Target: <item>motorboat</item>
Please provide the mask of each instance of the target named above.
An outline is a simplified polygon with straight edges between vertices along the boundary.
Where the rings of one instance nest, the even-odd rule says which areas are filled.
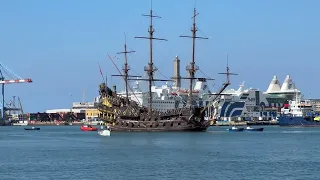
[[[29,128],[23,128],[26,130],[40,130],[40,128],[36,127],[33,127]]]
[[[101,126],[101,130],[99,131],[98,132],[99,135],[104,136],[110,136],[111,130],[109,126],[108,127],[107,125],[105,130],[103,126]]]
[[[237,128],[236,126],[232,126],[234,127],[228,129],[229,132],[239,132],[244,130],[244,128]]]
[[[110,136],[110,132],[112,131],[105,129],[98,131],[98,134],[102,136]]]
[[[97,128],[90,125],[83,125],[79,128],[83,131],[97,131]]]
[[[248,126],[245,128],[245,131],[262,131],[265,129],[263,128],[252,128]]]

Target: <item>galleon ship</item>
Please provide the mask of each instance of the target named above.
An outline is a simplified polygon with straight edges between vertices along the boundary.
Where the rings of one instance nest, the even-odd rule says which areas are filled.
[[[137,102],[130,99],[129,97],[129,89],[128,82],[133,76],[128,75],[129,70],[127,60],[127,53],[131,52],[126,50],[126,42],[124,46],[124,52],[121,52],[124,56],[125,61],[123,71],[123,75],[120,71],[118,76],[121,76],[125,82],[125,96],[118,96],[115,86],[111,91],[111,88],[107,87],[105,81],[99,86],[100,101],[98,109],[101,111],[100,118],[111,124],[111,131],[152,131],[150,132],[159,131],[206,131],[210,125],[209,121],[205,119],[205,114],[208,109],[208,106],[198,106],[193,97],[194,92],[192,90],[188,91],[188,99],[186,104],[182,107],[160,111],[155,109],[153,105],[154,102],[152,94],[152,85],[154,81],[166,81],[168,80],[155,79],[154,76],[156,69],[153,64],[152,41],[155,40],[165,40],[153,37],[154,30],[152,22],[155,17],[151,8],[149,15],[144,15],[150,17],[149,36],[147,37],[135,37],[137,38],[148,39],[150,43],[150,57],[148,65],[144,68],[148,75],[148,79],[138,79],[147,81],[149,86],[149,90],[147,94],[148,98],[148,102],[146,106],[140,106]],[[196,21],[196,17],[197,13],[194,7],[192,32],[192,36],[181,36],[184,37],[188,37],[193,39],[192,60],[187,69],[189,73],[189,77],[179,77],[180,78],[189,80],[189,89],[193,89],[193,81],[196,79],[195,74],[197,68],[195,64],[195,39],[202,38],[197,36]],[[227,80],[223,85],[219,92],[215,94],[215,98],[218,98],[220,93],[225,90],[230,83],[229,78],[229,68],[227,67],[227,73],[223,73],[227,75]],[[173,77],[174,80],[177,77]]]

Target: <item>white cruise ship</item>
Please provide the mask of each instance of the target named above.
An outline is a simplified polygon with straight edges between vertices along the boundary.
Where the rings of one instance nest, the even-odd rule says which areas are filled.
[[[165,112],[171,109],[181,108],[185,106],[188,96],[188,89],[184,89],[177,87],[174,85],[171,86],[167,84],[160,86],[152,86],[153,100],[153,108],[159,111]],[[194,99],[199,107],[200,106],[206,105],[209,103],[208,99],[211,93],[208,88],[206,80],[202,79],[197,79],[193,91],[194,95]],[[144,93],[139,86],[139,81],[138,79],[132,89],[134,93],[129,91],[129,98],[134,101],[136,101],[139,105],[148,107],[148,93]],[[118,93],[121,96],[125,97],[125,90]]]
[[[257,89],[249,88],[251,89],[244,89],[244,82],[237,90],[233,89],[229,89],[225,91],[218,101],[214,102],[214,111],[213,116],[214,114],[215,119],[220,120],[228,121],[233,120],[254,120],[271,119],[276,117],[278,108],[274,107],[270,107],[266,97],[263,93]]]
[[[269,120],[276,119],[283,105],[293,98],[294,94],[300,92],[296,87],[289,75],[287,75],[281,87],[280,83],[275,75],[273,79],[272,79],[269,86],[267,91],[263,92],[257,89],[250,88],[248,89],[244,89],[244,82],[240,85],[239,89],[231,89],[225,90],[219,100],[213,103],[213,113],[214,119],[227,121],[234,120]]]

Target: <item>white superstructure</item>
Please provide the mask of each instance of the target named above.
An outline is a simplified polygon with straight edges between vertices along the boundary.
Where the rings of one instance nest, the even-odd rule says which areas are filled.
[[[229,89],[224,91],[222,96],[220,97],[218,101],[214,102],[214,111],[213,115],[215,119],[227,121],[232,120],[251,120],[255,119],[257,120],[270,119],[270,120],[276,117],[278,108],[274,107],[271,107],[266,97],[263,92],[257,89],[250,88],[248,89],[244,89],[244,83],[242,83],[238,89]]]
[[[290,75],[287,75],[284,80],[282,85],[280,85],[280,83],[276,76],[272,79],[266,92],[264,93],[267,94],[290,94],[294,96],[297,92],[299,94],[301,93],[300,90],[297,89],[295,84],[291,78]]]
[[[282,85],[280,83],[276,76],[274,76],[270,83],[266,92],[263,92],[257,89],[250,88],[248,89],[244,89],[244,83],[240,85],[239,89],[229,89],[224,91],[222,96],[215,102],[213,102],[213,115],[215,119],[222,120],[267,120],[276,119],[280,110],[289,100],[293,100],[296,94],[302,94],[296,87],[290,76],[291,75],[287,75]]]
[[[153,102],[152,104],[154,109],[165,112],[166,111],[178,108],[185,107],[188,96],[189,89],[185,89],[179,88],[174,85],[171,86],[167,84],[160,86],[152,86],[151,90],[153,94]],[[208,104],[208,99],[211,95],[210,96],[210,91],[205,80],[203,79],[197,79],[193,91],[194,98],[198,106],[202,106]],[[133,93],[129,91],[129,98],[134,101],[136,101],[139,105],[147,107],[149,103],[148,100],[148,93],[142,92],[139,86],[139,80],[137,80],[133,89]],[[120,96],[125,97],[125,92],[123,91],[118,93]]]
[[[278,81],[277,76],[274,76],[270,83],[268,88],[266,92],[269,93],[276,92],[280,92],[281,90],[281,86],[279,80]]]
[[[311,100],[303,100],[301,99],[301,95],[296,94],[295,100],[290,100],[287,105],[286,103],[282,109],[281,107],[281,113],[287,115],[289,114],[293,116],[294,117],[301,117],[305,115],[306,113],[310,113],[313,112],[313,106],[311,102]]]

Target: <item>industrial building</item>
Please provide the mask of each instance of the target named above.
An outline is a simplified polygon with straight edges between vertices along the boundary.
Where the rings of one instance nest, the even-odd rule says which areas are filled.
[[[46,110],[45,113],[50,114],[59,114],[62,118],[67,114],[68,114],[72,113],[75,117],[76,119],[81,120],[89,120],[94,119],[99,117],[100,112],[98,111],[96,102],[73,102],[72,107],[73,108],[65,109],[56,109]]]

